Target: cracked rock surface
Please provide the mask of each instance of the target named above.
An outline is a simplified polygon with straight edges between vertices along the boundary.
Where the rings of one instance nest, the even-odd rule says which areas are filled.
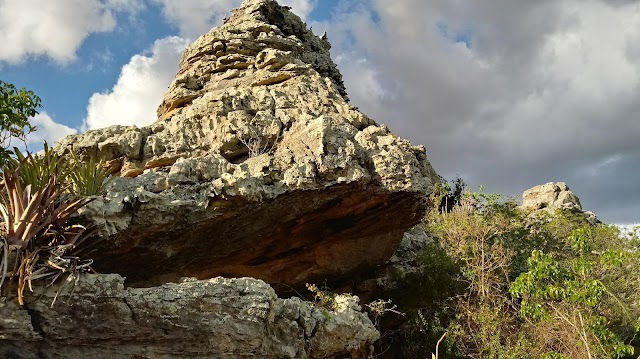
[[[320,309],[297,298],[279,299],[272,288],[262,281],[250,278],[231,279],[219,278],[203,281],[184,279],[180,284],[168,284],[152,288],[124,288],[124,279],[117,275],[84,275],[70,294],[72,284],[64,288],[52,308],[51,304],[56,292],[52,287],[47,290],[37,289],[27,302],[26,308],[18,308],[15,298],[6,298],[0,305],[0,357],[21,359],[34,358],[105,358],[109,359],[154,358],[366,358],[372,345],[380,335],[367,316],[361,312],[357,297],[342,295],[337,298],[335,311]]]
[[[56,150],[83,153],[106,159],[120,176],[111,183],[106,197],[97,199],[84,209],[81,215],[100,229],[92,253],[96,270],[103,273],[120,273],[131,285],[152,286],[185,277],[246,276],[297,287],[360,273],[388,261],[407,230],[420,221],[427,198],[438,178],[427,159],[425,148],[400,139],[349,104],[340,72],[329,56],[330,42],[314,35],[300,18],[273,0],[246,0],[225,23],[199,38],[185,50],[177,75],[158,110],[158,121],[145,128],[115,126],[68,137],[56,144]]]

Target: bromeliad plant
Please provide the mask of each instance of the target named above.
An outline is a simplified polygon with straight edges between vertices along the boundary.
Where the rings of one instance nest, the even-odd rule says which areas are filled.
[[[68,160],[54,152],[45,145],[45,151],[38,156],[24,155],[16,149],[16,158],[11,160],[2,170],[0,209],[4,226],[0,242],[0,288],[7,278],[17,279],[17,295],[19,304],[24,305],[24,290],[27,286],[32,291],[32,281],[44,278],[49,279],[51,284],[67,273],[67,280],[77,279],[81,272],[90,270],[91,260],[81,260],[76,250],[78,245],[91,235],[92,231],[81,225],[68,223],[71,216],[94,199],[86,196],[100,194],[107,182],[107,170],[102,162],[90,161],[83,162],[74,156]]]

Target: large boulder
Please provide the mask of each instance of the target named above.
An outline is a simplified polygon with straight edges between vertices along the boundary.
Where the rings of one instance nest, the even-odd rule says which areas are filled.
[[[574,194],[564,182],[550,182],[545,184],[536,186],[525,191],[522,196],[522,203],[521,208],[531,211],[534,215],[537,213],[547,213],[552,214],[559,210],[563,210],[582,214],[592,224],[602,223],[592,211],[583,211],[579,198]]]
[[[279,299],[271,287],[262,281],[250,278],[231,279],[219,278],[203,281],[187,279],[178,284],[166,284],[160,287],[124,289],[124,278],[117,275],[84,275],[75,286],[69,283],[60,293],[57,287],[37,287],[23,308],[18,307],[16,298],[4,298],[0,305],[0,357],[20,359],[53,358],[63,359],[87,358],[104,359],[155,358],[343,358],[366,358],[379,334],[367,316],[361,312],[356,297],[341,295],[336,298],[335,308],[325,309],[316,307],[297,298]]]
[[[112,181],[104,198],[96,199],[80,213],[97,227],[99,240],[90,241],[96,271],[123,274],[132,285],[155,285],[183,277],[248,276],[293,286],[347,277],[381,265],[391,257],[407,230],[419,222],[424,212],[427,197],[438,178],[428,161],[424,148],[397,137],[349,104],[340,73],[330,57],[328,40],[315,36],[300,18],[273,0],[246,0],[225,23],[199,38],[185,50],[177,75],[158,110],[159,120],[145,128],[116,126],[67,137],[55,145],[58,152],[72,151],[106,159],[120,177]]]
[[[545,184],[534,187],[525,191],[522,196],[522,208],[535,210],[546,209],[552,210],[561,209],[574,210],[581,211],[582,209],[579,198],[574,194],[564,182],[550,182]]]

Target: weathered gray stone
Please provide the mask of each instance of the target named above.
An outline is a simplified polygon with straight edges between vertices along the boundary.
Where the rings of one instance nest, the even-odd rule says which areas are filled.
[[[124,289],[124,278],[117,275],[84,275],[75,287],[69,283],[58,297],[55,305],[50,306],[57,290],[36,289],[36,293],[29,296],[26,308],[18,308],[13,297],[0,307],[0,358],[128,358],[335,358],[339,357],[366,358],[371,346],[378,338],[379,334],[367,316],[361,312],[356,297],[342,295],[338,297],[336,309],[332,311],[316,307],[297,298],[279,299],[271,287],[262,281],[249,278],[232,279],[216,278],[205,281],[186,279],[178,284],[167,284],[159,287]]]
[[[577,210],[581,211],[582,209],[580,202],[577,196],[570,191],[567,185],[563,182],[551,182],[546,184],[537,186],[527,190],[523,193],[522,200],[522,208],[537,210],[540,209],[547,209],[551,210],[560,209]]]
[[[522,203],[521,208],[533,211],[534,216],[536,212],[542,211],[553,214],[557,210],[566,210],[583,214],[588,221],[592,224],[602,223],[594,213],[589,211],[583,211],[579,198],[574,194],[564,182],[551,182],[542,185],[536,186],[525,191],[522,196]]]
[[[132,283],[154,285],[188,275],[202,279],[219,275],[256,277],[275,283],[294,285],[348,276],[383,264],[393,253],[405,232],[419,221],[424,212],[426,199],[438,177],[428,162],[425,150],[391,134],[385,126],[380,126],[348,103],[340,72],[329,56],[330,43],[314,35],[298,17],[272,0],[246,0],[227,22],[199,38],[185,50],[177,75],[158,110],[159,120],[147,128],[110,127],[67,137],[56,144],[56,150],[94,154],[108,161],[120,177],[112,182],[105,197],[97,199],[82,211],[83,218],[97,225],[99,241],[93,241],[96,270],[124,274]]]

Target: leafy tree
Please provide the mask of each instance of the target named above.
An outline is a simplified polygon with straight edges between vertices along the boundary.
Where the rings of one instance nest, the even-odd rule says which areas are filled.
[[[461,202],[463,193],[467,186],[463,179],[459,177],[457,177],[450,183],[443,179],[441,183],[436,183],[435,187],[430,199],[431,205],[437,207],[439,212],[451,212],[454,207]]]
[[[567,357],[602,358],[621,357],[635,353],[633,347],[625,343],[633,339],[634,325],[638,318],[638,312],[633,310],[638,298],[635,288],[629,281],[637,276],[629,269],[637,267],[637,257],[628,244],[621,240],[619,232],[612,226],[591,226],[570,215],[558,212],[546,227],[558,239],[559,249],[552,251],[533,250],[528,260],[528,271],[524,272],[511,284],[510,291],[513,297],[520,300],[520,316],[527,321],[537,344],[546,351],[545,355],[551,358],[560,355]],[[568,228],[572,228],[569,233],[564,233]],[[574,224],[567,228],[566,224]]]
[[[29,123],[29,118],[34,116],[38,113],[37,109],[41,106],[41,99],[31,91],[24,88],[18,90],[14,85],[0,80],[0,164],[3,164],[10,155],[10,151],[11,141],[14,138],[26,143],[26,135],[36,130],[34,126]]]

